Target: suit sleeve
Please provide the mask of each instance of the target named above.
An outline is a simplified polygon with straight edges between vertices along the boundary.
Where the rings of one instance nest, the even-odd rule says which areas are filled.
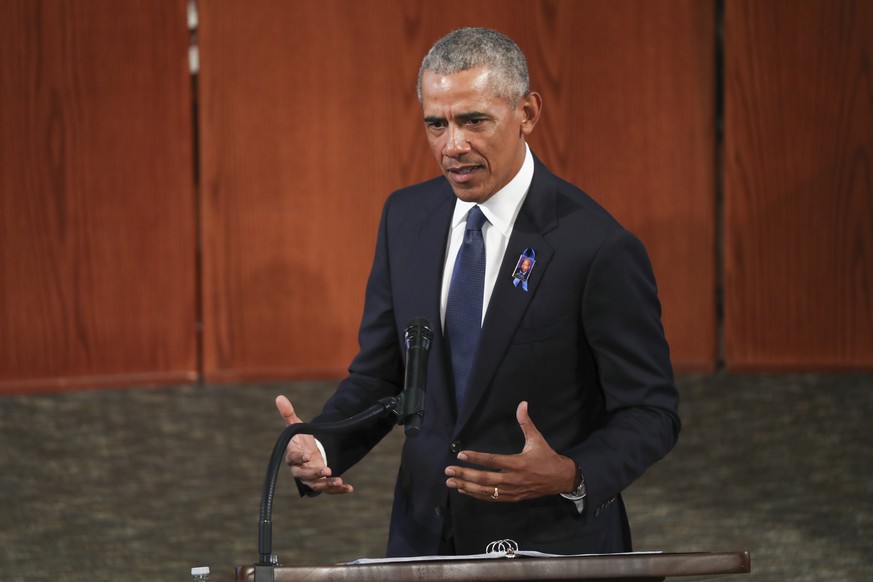
[[[582,300],[583,326],[596,363],[606,414],[606,423],[568,454],[581,466],[586,482],[587,496],[585,512],[589,517],[597,514],[651,465],[662,458],[675,444],[680,428],[678,413],[678,394],[674,384],[668,348],[660,319],[661,310],[650,262],[642,243],[627,230],[617,229],[601,246],[592,264]]]

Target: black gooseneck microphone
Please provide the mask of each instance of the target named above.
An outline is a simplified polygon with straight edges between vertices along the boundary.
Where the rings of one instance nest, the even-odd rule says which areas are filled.
[[[297,434],[323,435],[348,432],[389,416],[396,415],[399,424],[404,424],[406,437],[418,435],[424,410],[428,355],[433,335],[430,324],[426,319],[418,317],[408,322],[404,337],[407,349],[407,364],[403,391],[398,398],[392,397],[382,398],[367,409],[348,419],[329,423],[298,423],[286,426],[275,444],[267,469],[261,499],[259,529],[259,551],[260,561],[254,565],[254,578],[256,582],[274,582],[274,568],[279,561],[272,553],[272,507],[279,470],[283,463],[286,449],[291,439]]]
[[[429,321],[421,316],[410,320],[407,325],[404,337],[406,348],[406,366],[404,388],[400,396],[399,424],[403,424],[406,436],[411,437],[417,436],[420,428],[425,405],[425,397],[427,378],[427,363],[433,334]]]

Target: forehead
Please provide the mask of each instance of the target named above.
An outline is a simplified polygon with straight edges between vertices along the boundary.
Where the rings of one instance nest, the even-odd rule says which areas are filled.
[[[507,100],[499,96],[495,88],[492,71],[483,67],[477,67],[472,69],[446,74],[426,70],[422,76],[422,104],[425,110],[444,107],[463,108],[474,105],[481,108],[485,103],[494,106],[501,104],[508,104]]]

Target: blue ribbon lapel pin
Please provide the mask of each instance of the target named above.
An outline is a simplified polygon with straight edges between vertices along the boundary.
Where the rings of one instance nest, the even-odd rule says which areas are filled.
[[[526,293],[528,290],[528,281],[531,273],[536,263],[536,254],[534,250],[530,248],[526,248],[520,256],[513,273],[513,283],[516,287],[520,286]]]

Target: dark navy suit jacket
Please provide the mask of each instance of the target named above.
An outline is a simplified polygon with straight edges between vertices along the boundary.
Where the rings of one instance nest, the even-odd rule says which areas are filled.
[[[671,449],[679,433],[678,402],[651,264],[641,243],[584,192],[553,175],[536,159],[532,184],[517,218],[486,313],[464,408],[456,411],[449,362],[440,326],[440,294],[447,239],[456,196],[442,177],[392,193],[384,207],[359,337],[360,349],[345,378],[314,422],[346,418],[403,389],[404,328],[411,318],[423,316],[431,322],[435,332],[430,352],[425,412],[419,436],[405,440],[396,487],[387,552],[389,556],[436,554],[447,523],[458,553],[482,553],[491,540],[513,538],[524,549],[558,553],[621,552],[632,548],[620,492]],[[514,413],[520,401],[528,400],[530,417],[554,450],[575,460],[584,473],[587,490],[585,509],[580,515],[574,503],[557,495],[516,503],[482,502],[446,488],[444,470],[462,449],[507,454],[520,453],[525,442]],[[352,435],[322,439],[334,474],[341,474],[359,460],[395,425],[387,421]],[[527,292],[513,283],[512,274],[521,253],[529,247],[537,253]]]

